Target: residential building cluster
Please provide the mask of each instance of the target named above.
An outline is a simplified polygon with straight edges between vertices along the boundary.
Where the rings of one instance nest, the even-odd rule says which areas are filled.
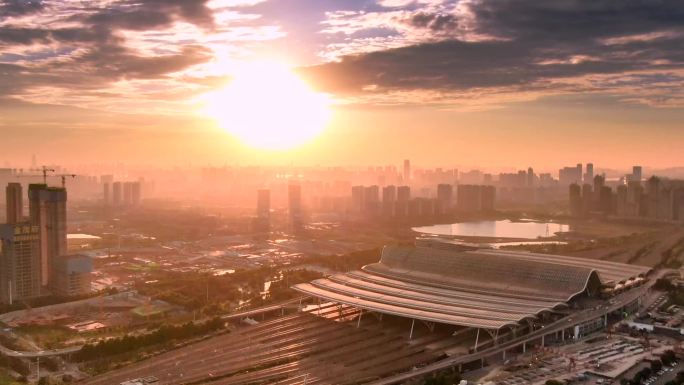
[[[62,296],[76,296],[90,293],[90,275],[92,271],[92,263],[89,257],[81,255],[69,255],[67,249],[67,190],[63,187],[51,187],[46,184],[30,184],[28,190],[29,216],[24,216],[24,198],[22,185],[18,183],[9,183],[6,188],[6,212],[7,223],[0,225],[0,241],[2,245],[0,256],[0,302],[8,304],[51,294]]]
[[[100,177],[103,190],[103,202],[105,206],[120,207],[138,206],[141,201],[141,181],[128,181],[124,182],[118,181],[114,181],[113,175],[104,175]]]
[[[640,166],[635,166],[632,173],[622,178],[613,186],[608,185],[603,175],[597,175],[593,177],[593,183],[586,179],[581,183],[574,183],[569,186],[569,206],[571,215],[578,217],[586,216],[596,213],[626,218],[638,218],[667,221],[684,221],[684,181],[652,176],[643,182],[642,170]]]
[[[351,214],[356,216],[391,219],[412,219],[429,218],[446,215],[455,211],[466,212],[484,212],[493,210],[496,193],[495,186],[462,184],[458,185],[442,183],[436,186],[436,197],[411,197],[411,186],[398,186],[390,185],[381,187],[377,185],[365,186],[352,186],[351,191]]]

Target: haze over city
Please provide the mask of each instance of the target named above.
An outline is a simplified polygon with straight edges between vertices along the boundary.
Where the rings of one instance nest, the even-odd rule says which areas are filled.
[[[14,385],[268,385],[684,385],[684,275],[684,2],[677,0],[0,0],[0,195],[0,334],[0,384]]]

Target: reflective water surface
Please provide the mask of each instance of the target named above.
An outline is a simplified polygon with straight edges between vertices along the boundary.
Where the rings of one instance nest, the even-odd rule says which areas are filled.
[[[533,239],[551,237],[558,233],[569,231],[569,225],[550,222],[523,221],[515,222],[508,220],[499,220],[491,221],[483,221],[465,222],[450,224],[444,224],[416,227],[413,230],[420,233],[447,236],[458,236],[479,237]]]

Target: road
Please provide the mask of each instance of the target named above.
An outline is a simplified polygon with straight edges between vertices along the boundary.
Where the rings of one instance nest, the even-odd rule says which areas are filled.
[[[258,308],[242,312],[225,315],[220,318],[226,320],[230,320],[239,319],[247,317],[258,314],[265,313],[285,308],[293,304],[298,303],[308,297],[298,297],[293,299],[284,301],[279,303]]]
[[[10,349],[0,344],[0,353],[6,356],[24,358],[32,358],[54,356],[69,354],[76,352],[80,350],[82,346],[76,346],[60,349],[51,350],[31,351],[18,351]]]

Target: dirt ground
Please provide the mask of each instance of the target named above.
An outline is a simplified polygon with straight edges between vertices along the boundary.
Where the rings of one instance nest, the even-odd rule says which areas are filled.
[[[588,250],[583,250],[569,253],[570,255],[587,258],[594,258],[613,261],[648,266],[655,266],[665,261],[666,254],[668,250],[675,250],[675,254],[671,257],[680,262],[684,262],[684,252],[680,247],[684,242],[684,227],[676,226],[672,226],[649,232],[623,238],[617,245],[609,245]]]

